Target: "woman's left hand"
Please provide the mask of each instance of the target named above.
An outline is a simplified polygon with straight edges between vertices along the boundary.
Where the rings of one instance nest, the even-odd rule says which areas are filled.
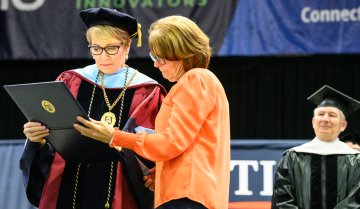
[[[155,185],[155,177],[156,167],[154,167],[148,170],[148,175],[145,175],[143,178],[145,187],[147,187],[150,191],[154,191]]]
[[[109,124],[103,123],[104,122],[94,120],[90,118],[90,121],[85,119],[84,118],[79,116],[77,119],[79,122],[83,124],[83,125],[78,124],[74,124],[74,128],[78,131],[83,135],[90,138],[103,142],[108,144],[111,140],[113,136],[115,130],[114,127],[110,126]]]

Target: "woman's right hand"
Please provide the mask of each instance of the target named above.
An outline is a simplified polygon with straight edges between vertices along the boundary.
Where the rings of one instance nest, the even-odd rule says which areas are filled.
[[[29,122],[25,124],[24,123],[24,127],[23,132],[28,139],[33,142],[37,142],[41,144],[41,146],[45,144],[46,142],[44,137],[48,136],[49,134],[49,129],[45,128],[47,127],[41,124],[42,123],[34,122]]]

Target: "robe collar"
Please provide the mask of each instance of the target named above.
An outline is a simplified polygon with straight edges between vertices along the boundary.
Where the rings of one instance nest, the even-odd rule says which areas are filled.
[[[105,74],[104,77],[104,84],[105,88],[123,88],[124,86],[124,81],[126,73],[126,67],[119,69],[118,71],[113,74]],[[74,71],[90,81],[95,82],[97,74],[99,70],[95,64],[91,65],[90,65],[83,68],[75,69]],[[138,71],[134,79],[129,86],[133,86],[141,84],[157,84],[157,82],[153,79],[139,72]],[[129,80],[135,72],[135,69],[128,67],[129,71],[128,73],[128,77],[127,81],[130,81]],[[96,84],[101,85],[100,75],[96,83]]]
[[[340,142],[339,138],[329,142],[326,142],[322,141],[315,137],[313,140],[302,145],[293,148],[291,149],[297,152],[308,153],[323,155],[327,155],[346,154],[355,154],[360,153],[360,152],[356,150],[349,147],[348,145],[341,141]]]

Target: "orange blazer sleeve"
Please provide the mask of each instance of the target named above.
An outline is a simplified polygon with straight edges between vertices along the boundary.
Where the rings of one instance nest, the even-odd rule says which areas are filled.
[[[174,85],[168,94],[164,99],[160,110],[156,118],[155,126],[156,134],[145,134],[147,133],[134,134],[118,131],[114,135],[113,145],[131,149],[140,155],[150,160],[160,162],[169,160],[178,156],[184,152],[193,142],[201,129],[205,120],[209,120],[207,117],[214,107],[217,93],[211,80],[207,74],[203,75],[189,71],[180,79],[178,83]]]

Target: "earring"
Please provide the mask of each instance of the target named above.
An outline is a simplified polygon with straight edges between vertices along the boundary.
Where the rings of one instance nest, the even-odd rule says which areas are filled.
[[[127,61],[129,58],[128,54],[125,55],[125,60]]]

